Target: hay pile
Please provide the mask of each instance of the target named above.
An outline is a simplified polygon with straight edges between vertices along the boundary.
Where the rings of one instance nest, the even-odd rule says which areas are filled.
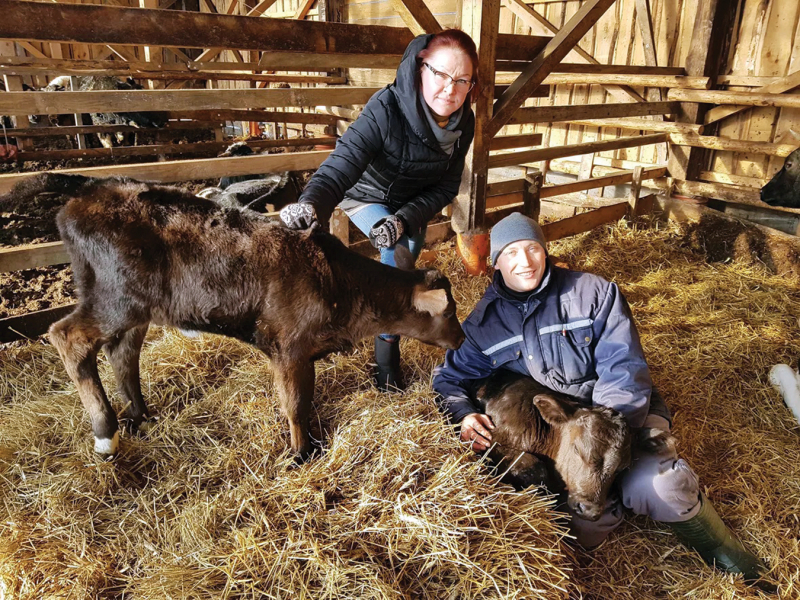
[[[445,598],[566,597],[568,562],[560,545],[564,527],[555,522],[550,499],[535,490],[520,495],[495,484],[444,424],[434,404],[428,374],[404,395],[381,395],[369,388],[366,344],[351,356],[334,356],[318,365],[318,434],[324,436],[326,452],[298,469],[287,451],[288,431],[274,399],[268,361],[253,349],[217,336],[192,341],[173,331],[157,329],[150,334],[142,359],[144,388],[161,420],[146,439],[124,438],[123,451],[114,464],[97,462],[91,450],[91,435],[79,401],[52,346],[38,343],[4,351],[0,437],[0,504],[5,512],[0,525],[0,598],[82,598],[99,597],[162,598]],[[429,373],[442,351],[407,347],[416,373]],[[113,390],[110,368],[103,362],[103,382]]]
[[[429,375],[444,353],[409,340],[403,342],[404,361],[413,384],[404,395],[380,395],[369,388],[370,343],[350,355],[335,355],[317,363],[317,435],[324,439],[325,454],[296,469],[287,451],[288,431],[278,412],[267,359],[239,343],[210,336],[191,341],[170,330],[153,329],[143,352],[143,383],[148,402],[162,420],[145,439],[124,437],[122,454],[114,464],[96,463],[87,418],[54,350],[43,342],[0,348],[0,598],[110,597],[141,598],[616,598],[755,598],[759,595],[731,577],[715,573],[677,543],[666,528],[644,518],[631,518],[594,553],[570,551],[548,499],[533,489],[519,494],[495,483],[454,437],[435,410]],[[681,453],[700,475],[703,488],[725,520],[770,563],[784,598],[800,597],[800,467],[797,460],[800,429],[766,380],[769,367],[779,361],[795,365],[800,353],[800,289],[796,281],[774,276],[756,264],[710,264],[681,246],[682,232],[676,228],[635,230],[621,224],[551,245],[551,251],[572,265],[618,281],[632,305],[656,382],[673,409]],[[489,278],[466,278],[449,245],[443,245],[436,264],[450,275],[462,320],[480,296]],[[101,373],[109,391],[114,389],[109,366],[101,361]]]

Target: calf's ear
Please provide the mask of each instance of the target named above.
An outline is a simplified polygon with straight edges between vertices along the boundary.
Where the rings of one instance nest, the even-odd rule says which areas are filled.
[[[422,312],[426,312],[433,316],[442,314],[448,306],[448,300],[446,291],[442,289],[432,290],[428,290],[422,287],[418,286],[414,288],[412,296],[412,304],[417,311]]]
[[[555,425],[563,423],[567,421],[569,416],[565,409],[566,407],[562,402],[552,396],[545,394],[540,394],[534,397],[533,401],[545,422],[551,425]]]

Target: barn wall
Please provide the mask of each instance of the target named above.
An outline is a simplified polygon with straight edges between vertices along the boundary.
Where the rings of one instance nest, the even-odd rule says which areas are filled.
[[[740,20],[728,64],[731,75],[769,78],[753,84],[766,85],[772,78],[785,76],[800,69],[800,3],[795,0],[743,0]],[[746,140],[786,143],[800,145],[800,140],[792,134],[792,129],[800,135],[800,108],[752,108],[721,121],[719,131],[720,136]],[[759,187],[782,166],[784,158],[761,155],[716,151],[712,159],[711,171],[719,176],[726,176],[733,183]],[[754,87],[728,86],[730,90],[754,91]],[[707,173],[702,178],[710,178]]]

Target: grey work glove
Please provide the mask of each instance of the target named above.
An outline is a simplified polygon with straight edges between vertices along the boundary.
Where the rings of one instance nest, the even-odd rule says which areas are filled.
[[[305,203],[293,203],[284,207],[280,212],[280,218],[286,224],[288,228],[296,230],[307,229],[318,222],[314,208],[311,204]]]
[[[373,225],[369,234],[369,239],[373,247],[380,249],[393,247],[405,231],[405,226],[401,218],[395,215],[391,215],[380,220]]]

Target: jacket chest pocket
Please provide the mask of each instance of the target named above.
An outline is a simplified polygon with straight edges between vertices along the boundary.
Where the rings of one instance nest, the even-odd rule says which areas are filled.
[[[551,343],[556,357],[555,373],[564,383],[569,385],[582,383],[596,377],[594,362],[594,354],[593,347],[594,335],[591,325],[592,321],[588,319],[583,321],[563,325],[560,330],[551,333],[552,337]]]
[[[497,369],[502,368],[512,362],[521,359],[522,353],[518,343],[512,343],[514,344],[489,354],[490,361],[493,369]]]

